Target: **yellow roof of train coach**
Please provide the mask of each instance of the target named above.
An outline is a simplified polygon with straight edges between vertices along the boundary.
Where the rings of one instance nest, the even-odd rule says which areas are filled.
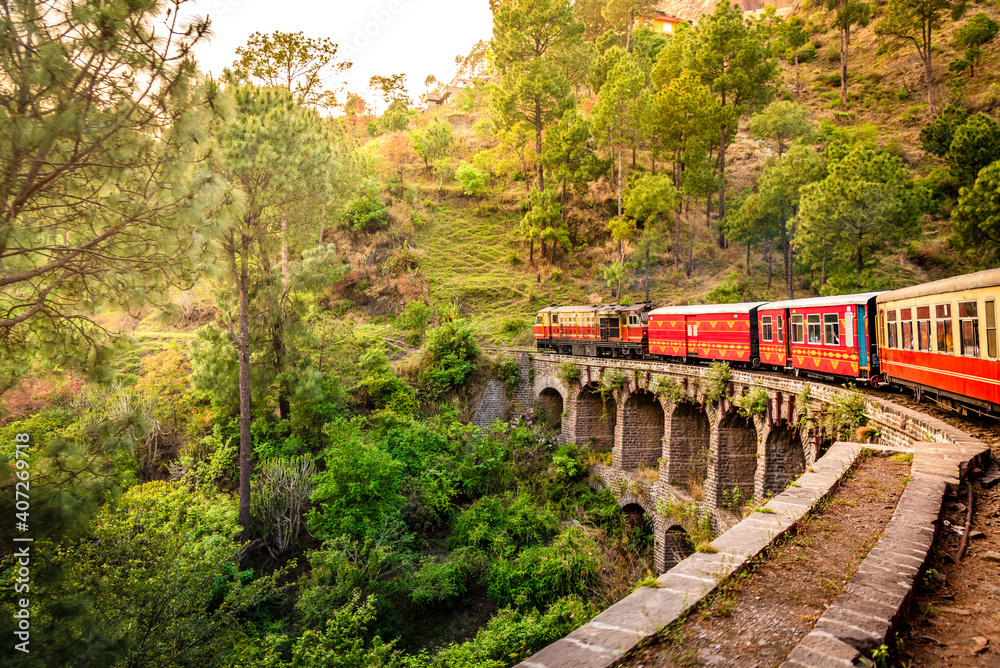
[[[1000,286],[1000,269],[991,269],[969,274],[945,279],[882,293],[877,299],[877,303],[881,304],[906,299],[911,299],[925,296]]]

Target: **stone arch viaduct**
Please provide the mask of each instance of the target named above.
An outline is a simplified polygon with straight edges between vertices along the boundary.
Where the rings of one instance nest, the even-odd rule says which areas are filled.
[[[523,383],[514,401],[539,406],[560,425],[560,442],[577,444],[596,452],[611,452],[610,464],[592,467],[600,483],[612,490],[622,508],[645,513],[654,525],[654,565],[659,574],[691,553],[687,542],[680,534],[680,522],[671,509],[697,504],[699,515],[710,517],[714,531],[723,532],[740,521],[730,508],[755,500],[759,502],[780,491],[815,462],[830,441],[821,427],[800,428],[800,418],[807,409],[814,415],[826,412],[841,389],[812,381],[775,374],[734,370],[718,401],[710,401],[709,367],[648,361],[559,356],[518,351]],[[903,446],[915,440],[938,440],[923,427],[874,403],[869,405],[869,420],[881,430],[881,443]],[[766,393],[766,407],[745,418],[733,400],[759,387]]]

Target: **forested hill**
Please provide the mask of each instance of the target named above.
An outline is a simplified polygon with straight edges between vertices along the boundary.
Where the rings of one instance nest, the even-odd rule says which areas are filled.
[[[418,89],[395,71],[372,77],[366,90],[334,89],[349,64],[323,35],[255,33],[219,79],[202,76],[190,53],[211,34],[208,21],[183,22],[189,2],[112,0],[63,7],[35,0],[5,4],[0,33],[0,511],[31,543],[29,651],[2,652],[4,666],[506,666],[572,630],[640,583],[652,570],[650,527],[587,484],[588,469],[610,457],[583,444],[557,444],[560,417],[541,410],[480,429],[470,424],[486,382],[498,379],[512,393],[522,372],[496,345],[531,345],[534,310],[551,303],[730,302],[891,288],[996,265],[1000,236],[999,13],[996,5],[926,0],[808,3],[785,17],[727,6],[616,0],[510,0],[492,3],[494,34]],[[0,633],[14,639],[21,571],[9,541],[0,546]],[[698,545],[711,539],[711,526],[697,513],[703,485],[682,480],[691,501],[669,509]],[[667,37],[645,26],[658,10],[692,20]],[[16,482],[30,483],[29,502],[8,493]],[[635,472],[656,481],[657,468]]]

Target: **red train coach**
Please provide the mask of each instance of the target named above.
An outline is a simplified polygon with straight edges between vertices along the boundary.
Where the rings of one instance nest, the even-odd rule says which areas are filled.
[[[665,357],[684,359],[723,360],[756,366],[760,363],[757,347],[757,310],[765,302],[749,303],[666,307],[651,310],[649,317],[649,354]]]
[[[1000,366],[998,362],[997,301],[1000,297],[1000,269],[993,269],[884,293],[878,297],[878,332],[882,370],[887,380],[913,389],[918,398],[926,396],[950,408],[989,414],[1000,414]]]
[[[871,316],[874,312],[876,299],[880,293],[872,293],[802,299],[768,303],[757,311],[761,363],[785,369],[793,369],[797,375],[803,374],[822,377],[844,377],[879,383],[875,332],[876,322]]]

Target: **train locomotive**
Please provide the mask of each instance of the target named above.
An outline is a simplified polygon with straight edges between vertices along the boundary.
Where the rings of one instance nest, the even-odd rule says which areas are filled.
[[[837,382],[867,383],[874,387],[890,384],[911,389],[918,400],[925,397],[959,412],[1000,415],[1000,365],[998,361],[997,300],[1000,295],[1000,268],[896,290],[771,302],[657,307],[651,304],[547,307],[536,313],[535,332],[537,350],[563,355],[654,360],[691,364],[725,361],[737,367],[769,370]]]

